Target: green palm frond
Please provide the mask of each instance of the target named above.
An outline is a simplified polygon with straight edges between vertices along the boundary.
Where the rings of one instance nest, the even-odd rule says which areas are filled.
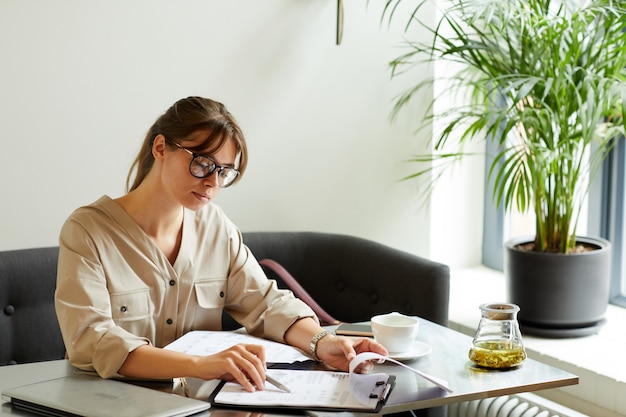
[[[406,28],[416,24],[430,31],[432,39],[406,42],[406,52],[390,63],[392,76],[406,75],[415,65],[442,61],[462,65],[461,69],[446,80],[447,91],[466,95],[466,101],[436,115],[431,110],[439,97],[434,98],[427,119],[444,121],[444,126],[433,140],[433,153],[412,158],[413,162],[426,165],[408,178],[439,172],[466,156],[463,149],[469,140],[489,140],[501,147],[490,168],[489,175],[494,180],[493,199],[507,210],[517,207],[523,211],[532,210],[536,216],[536,247],[540,250],[566,252],[574,246],[577,220],[588,191],[589,184],[617,140],[623,137],[626,86],[626,1],[588,0],[584,2],[569,0],[451,0],[441,19],[432,27],[419,17],[427,2],[419,0],[406,13]],[[392,111],[393,118],[435,80],[431,79],[419,82],[399,96]],[[381,19],[391,22],[402,9],[399,5],[411,0],[386,0]]]

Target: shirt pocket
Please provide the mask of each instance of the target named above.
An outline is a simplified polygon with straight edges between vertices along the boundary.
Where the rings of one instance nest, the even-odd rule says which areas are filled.
[[[112,317],[116,323],[140,321],[148,319],[151,315],[151,303],[149,295],[149,289],[141,289],[132,291],[111,294],[111,299]]]
[[[215,278],[213,279],[207,279],[196,281],[194,285],[198,306],[203,309],[221,309],[224,307],[226,295],[225,293],[226,289],[226,278]]]
[[[216,279],[205,279],[195,282],[194,287],[196,296],[197,304],[192,326],[194,329],[213,330],[220,330],[222,327],[222,314],[225,303],[226,293],[226,279],[214,278]]]

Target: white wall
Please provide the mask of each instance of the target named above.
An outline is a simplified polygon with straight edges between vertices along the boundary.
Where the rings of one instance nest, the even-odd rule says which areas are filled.
[[[420,197],[416,183],[398,180],[415,168],[403,161],[419,150],[425,134],[412,134],[420,119],[410,120],[408,111],[395,123],[390,123],[389,115],[394,97],[416,80],[416,74],[391,81],[387,63],[400,53],[402,19],[392,28],[380,24],[381,1],[346,0],[344,38],[341,46],[335,45],[336,0],[56,0],[0,0],[0,167],[1,173],[0,250],[56,244],[60,225],[74,208],[91,202],[103,194],[115,197],[123,193],[127,170],[149,125],[174,101],[188,95],[203,95],[224,102],[241,124],[247,136],[251,153],[249,168],[241,183],[219,194],[217,201],[243,230],[314,230],[353,234],[451,264],[475,262],[474,256],[451,255],[444,249],[449,242],[431,225],[454,224],[455,212],[447,208],[445,218]],[[458,194],[453,187],[438,205],[458,207]],[[415,103],[414,113],[420,114],[431,97],[425,97],[423,103]]]

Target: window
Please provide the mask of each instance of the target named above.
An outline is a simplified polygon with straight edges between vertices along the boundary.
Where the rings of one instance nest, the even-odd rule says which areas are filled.
[[[596,216],[600,219],[599,235],[609,240],[612,244],[612,277],[610,295],[610,302],[626,308],[626,259],[625,255],[626,245],[626,226],[625,222],[626,212],[625,198],[626,194],[626,146],[623,140],[619,140],[604,165],[600,179],[593,185],[592,192],[594,197],[599,196],[600,203],[597,209],[600,214]]]

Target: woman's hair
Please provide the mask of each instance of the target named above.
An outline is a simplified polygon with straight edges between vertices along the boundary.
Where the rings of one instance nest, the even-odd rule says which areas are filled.
[[[172,143],[184,140],[199,130],[208,130],[208,135],[202,143],[190,149],[193,151],[213,153],[217,151],[230,140],[235,144],[239,161],[236,167],[240,173],[235,182],[239,181],[243,174],[247,165],[247,148],[244,136],[237,122],[223,104],[206,98],[198,97],[188,97],[178,101],[156,120],[146,135],[140,150],[130,169],[125,186],[129,192],[137,188],[145,178],[154,164],[152,149],[153,142],[157,135],[162,134],[166,139],[166,143],[173,147]]]

